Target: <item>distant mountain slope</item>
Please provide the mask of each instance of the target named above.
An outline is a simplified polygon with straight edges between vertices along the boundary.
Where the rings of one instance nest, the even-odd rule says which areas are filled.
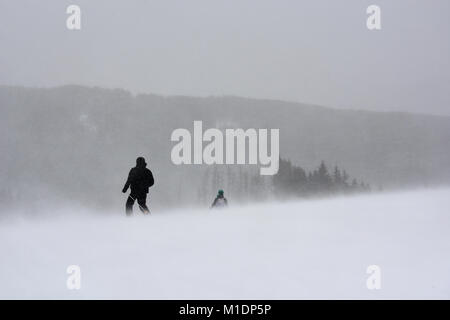
[[[2,86],[0,90],[0,134],[0,176],[2,183],[0,193],[3,200],[22,201],[31,197],[44,199],[48,196],[76,199],[100,206],[122,205],[121,188],[127,173],[137,155],[146,155],[155,174],[156,184],[152,194],[154,203],[175,205],[179,203],[192,202],[200,183],[202,166],[174,166],[170,160],[170,133],[180,127],[192,130],[193,120],[203,120],[205,127],[280,128],[280,155],[307,169],[311,169],[324,159],[330,166],[336,164],[345,168],[354,176],[370,183],[374,186],[397,187],[445,184],[450,183],[450,117],[413,114],[341,110],[288,102],[230,97],[215,97],[201,98],[177,96],[140,95],[134,96],[127,91],[75,86],[68,86],[46,89]]]

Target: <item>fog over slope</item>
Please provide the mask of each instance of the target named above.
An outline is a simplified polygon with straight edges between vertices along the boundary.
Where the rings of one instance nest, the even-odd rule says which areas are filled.
[[[343,299],[354,298],[377,299],[448,299],[450,295],[449,223],[450,189],[443,189],[308,201],[231,208],[223,211],[195,210],[179,210],[130,219],[117,210],[112,217],[99,217],[89,209],[64,208],[64,217],[38,220],[17,218],[0,224],[0,255],[5,258],[0,265],[0,298],[48,298],[71,299],[91,298],[158,299]],[[70,265],[78,265],[81,269],[81,290],[68,290],[66,269]],[[365,283],[369,276],[366,271],[371,264],[381,267],[381,290],[368,290]]]
[[[0,121],[0,178],[2,182],[0,194],[2,204],[24,204],[69,201],[99,208],[115,208],[123,206],[124,197],[120,192],[129,169],[134,163],[136,157],[141,155],[147,158],[156,179],[156,185],[151,191],[150,203],[153,208],[172,206],[198,205],[198,194],[205,166],[184,165],[176,166],[171,163],[170,152],[174,144],[169,139],[175,128],[185,128],[193,132],[193,120],[203,120],[203,128],[280,128],[280,156],[309,170],[317,166],[322,159],[331,166],[337,165],[346,169],[352,176],[370,183],[373,187],[394,188],[419,187],[446,184],[450,183],[450,117],[414,114],[341,110],[289,102],[228,97],[199,98],[179,96],[133,95],[126,91],[76,86],[50,88],[2,87],[0,89],[0,103],[2,114]],[[212,198],[217,190],[210,190],[206,198]]]

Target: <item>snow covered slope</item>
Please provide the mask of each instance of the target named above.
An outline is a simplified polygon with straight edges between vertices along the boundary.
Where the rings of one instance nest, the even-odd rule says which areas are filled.
[[[25,220],[19,218],[0,221],[0,298],[131,298],[180,299],[215,298],[288,299],[311,298],[450,298],[450,189],[429,191],[415,191],[393,194],[384,194],[233,208],[223,211],[192,210],[158,213],[148,217],[127,218],[117,213],[106,216],[95,215],[87,211],[65,212],[57,218]],[[381,269],[381,290],[368,290],[366,285],[368,265],[378,265]],[[81,269],[81,290],[68,290],[66,268],[70,265],[79,265]]]

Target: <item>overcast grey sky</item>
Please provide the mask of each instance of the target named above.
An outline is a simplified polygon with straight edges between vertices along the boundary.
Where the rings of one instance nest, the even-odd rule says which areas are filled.
[[[50,86],[76,84],[123,88],[136,92],[203,96],[208,95],[235,95],[260,98],[269,98],[311,103],[340,108],[407,111],[450,115],[450,0],[341,0],[291,0],[207,0],[107,1],[95,0],[49,1],[0,0],[0,85]],[[66,7],[71,4],[80,5],[82,12],[82,30],[70,32],[66,27]],[[366,7],[374,3],[381,7],[382,31],[369,31],[366,27]]]

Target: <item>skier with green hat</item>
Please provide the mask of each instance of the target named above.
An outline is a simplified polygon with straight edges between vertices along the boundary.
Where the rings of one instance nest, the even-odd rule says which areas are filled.
[[[228,204],[227,200],[224,196],[224,192],[221,188],[219,191],[218,189],[218,193],[214,201],[211,206],[211,208],[224,208],[228,206]]]

